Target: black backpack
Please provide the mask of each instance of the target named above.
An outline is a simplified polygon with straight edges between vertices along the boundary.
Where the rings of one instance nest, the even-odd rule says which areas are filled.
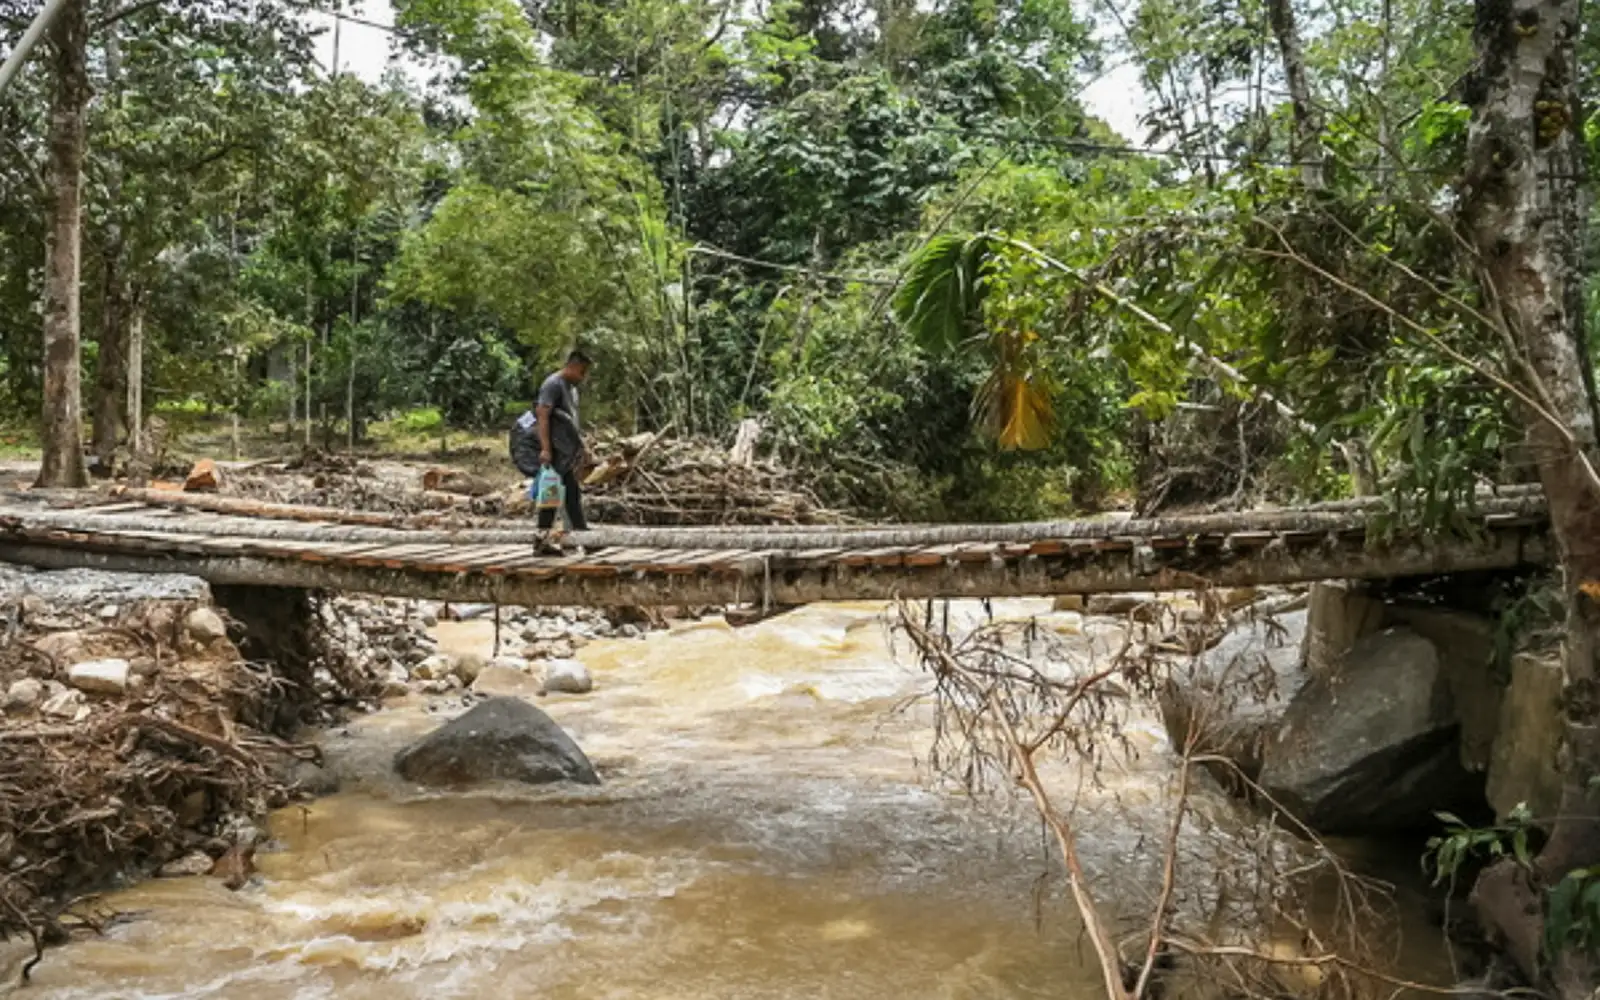
[[[537,417],[530,409],[520,416],[510,429],[509,438],[509,452],[513,463],[521,474],[528,477],[536,477],[540,471],[540,446],[537,430]]]

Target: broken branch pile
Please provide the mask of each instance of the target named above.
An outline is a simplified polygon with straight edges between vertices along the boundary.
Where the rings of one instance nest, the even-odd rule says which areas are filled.
[[[328,461],[315,472],[306,472],[304,468],[265,465],[230,476],[224,489],[227,495],[272,503],[402,514],[446,513],[492,517],[505,513],[506,504],[503,496],[463,496],[429,487],[425,475],[422,490],[414,482],[402,482],[382,475],[368,463],[351,460],[343,466]]]
[[[220,874],[231,888],[243,884],[256,837],[252,819],[287,801],[296,761],[320,757],[314,747],[289,744],[271,734],[291,731],[322,672],[338,683],[340,664],[328,656],[280,662],[246,659],[228,636],[229,625],[204,582],[181,576],[123,576],[79,570],[51,573],[0,568],[0,849],[0,941],[23,936],[37,949],[65,940],[71,923],[96,929],[99,918],[78,912],[78,894],[98,888],[113,876],[171,868],[173,874]],[[278,592],[258,587],[264,596],[252,603],[237,593],[244,614],[262,623]],[[296,638],[282,622],[266,632],[283,644]],[[284,617],[328,624],[288,605]]]
[[[846,516],[825,506],[800,474],[769,459],[755,460],[749,432],[744,432],[734,454],[702,439],[671,438],[649,433],[623,438],[601,438],[591,448],[600,461],[584,482],[589,518],[601,523],[619,525],[795,525],[844,523]]]
[[[170,718],[171,700],[157,694],[77,723],[21,725],[0,732],[0,858],[7,858],[7,870],[0,874],[0,939],[19,934],[31,937],[37,948],[63,936],[63,896],[92,886],[110,871],[154,867],[196,848],[219,854],[233,846],[222,841],[221,816],[254,816],[284,802],[285,787],[241,743],[234,727],[217,736]],[[218,828],[208,837],[196,828],[206,817],[217,817]]]

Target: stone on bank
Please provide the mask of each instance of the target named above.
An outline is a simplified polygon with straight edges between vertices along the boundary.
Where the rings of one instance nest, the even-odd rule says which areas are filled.
[[[1265,748],[1260,784],[1300,819],[1316,829],[1331,833],[1394,830],[1429,826],[1435,812],[1469,803],[1482,788],[1460,763],[1458,723],[1435,645],[1407,628],[1393,628],[1359,639],[1344,657],[1336,676],[1314,678],[1290,701],[1277,739]]]
[[[550,661],[545,667],[543,683],[543,692],[550,693],[586,694],[593,690],[593,680],[587,668],[578,660],[567,659]]]
[[[6,711],[28,711],[38,706],[45,696],[44,683],[36,678],[26,677],[12,682],[6,692],[3,707]]]
[[[84,693],[113,695],[125,693],[129,686],[131,666],[127,659],[113,658],[75,664],[67,670],[67,683]]]
[[[1386,602],[1359,585],[1330,583],[1310,587],[1306,611],[1278,613],[1272,625],[1258,617],[1235,625],[1209,651],[1177,664],[1160,700],[1170,739],[1180,749],[1199,725],[1197,749],[1227,758],[1213,773],[1236,792],[1245,790],[1235,773],[1251,778],[1313,828],[1329,833],[1375,833],[1437,825],[1436,812],[1482,808],[1485,795],[1502,818],[1522,800],[1542,816],[1559,793],[1556,763],[1560,688],[1559,668],[1530,654],[1516,657],[1509,680],[1497,675],[1494,620],[1481,614],[1408,598]]]

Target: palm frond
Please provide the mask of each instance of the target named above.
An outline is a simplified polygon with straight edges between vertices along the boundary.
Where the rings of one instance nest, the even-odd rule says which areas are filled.
[[[1047,374],[1030,363],[1030,348],[1036,338],[1029,334],[1009,331],[996,334],[991,340],[995,356],[995,365],[976,397],[975,408],[1001,450],[1037,451],[1049,447],[1055,428],[1054,399],[1056,387]]]
[[[892,300],[896,316],[923,349],[931,352],[948,353],[957,349],[978,318],[983,292],[981,278],[990,250],[990,240],[984,235],[968,236],[946,235],[933,238],[912,258],[904,281]]]

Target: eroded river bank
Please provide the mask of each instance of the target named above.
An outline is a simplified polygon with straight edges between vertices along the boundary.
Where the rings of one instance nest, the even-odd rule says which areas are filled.
[[[413,691],[324,734],[323,744],[340,792],[272,813],[254,877],[237,893],[212,878],[155,879],[107,897],[101,904],[130,918],[49,953],[25,994],[36,998],[395,998],[410,997],[670,998],[1085,997],[1099,994],[1101,978],[1038,822],[1027,809],[968,799],[925,766],[934,726],[926,676],[890,639],[882,605],[811,606],[740,630],[711,619],[637,637],[597,639],[575,653],[595,681],[592,693],[536,699],[586,750],[605,782],[599,787],[424,793],[392,775],[392,754],[472,700],[451,685]],[[1103,766],[1099,783],[1076,787],[1084,855],[1102,897],[1137,914],[1140,890],[1123,882],[1158,861],[1160,817],[1173,794],[1174,754],[1153,705],[1125,725],[1130,751]],[[1450,973],[1418,899],[1401,894],[1397,969],[1413,978],[1442,983]],[[1114,626],[1030,600],[995,604],[994,614],[1030,619],[1091,644],[1112,642]],[[484,620],[434,625],[441,652],[492,654],[494,623]],[[1208,790],[1196,810],[1198,826],[1226,833],[1237,806]],[[984,616],[977,604],[954,606],[958,624]]]

